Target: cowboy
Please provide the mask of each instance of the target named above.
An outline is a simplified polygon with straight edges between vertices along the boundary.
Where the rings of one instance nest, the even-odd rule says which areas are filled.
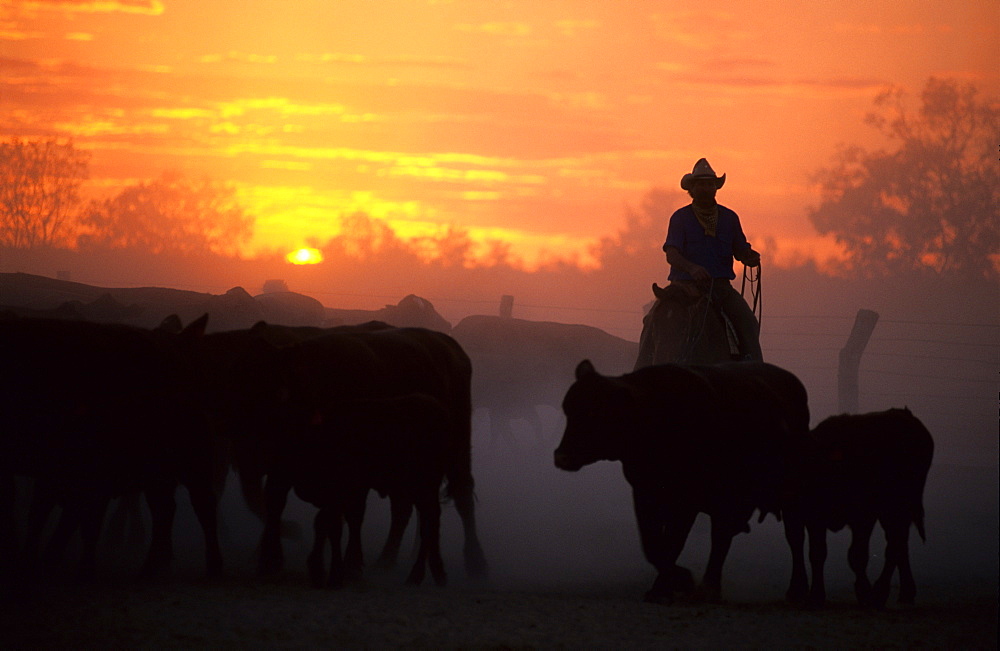
[[[738,215],[732,210],[716,202],[716,193],[725,183],[726,175],[717,176],[706,159],[701,157],[690,172],[681,178],[680,185],[692,197],[692,203],[674,212],[669,221],[667,236],[663,247],[670,270],[667,280],[693,292],[708,293],[732,323],[739,342],[741,359],[763,361],[759,341],[759,325],[751,308],[730,283],[735,277],[733,266],[734,258],[750,268],[760,266],[760,256],[746,240]]]

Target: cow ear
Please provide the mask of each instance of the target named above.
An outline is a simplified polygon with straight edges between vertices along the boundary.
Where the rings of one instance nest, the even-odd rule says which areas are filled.
[[[579,363],[576,369],[575,374],[576,379],[579,380],[589,376],[598,374],[595,368],[588,358]]]
[[[207,313],[193,321],[186,327],[182,331],[182,335],[194,338],[200,338],[205,334],[209,317]]]
[[[184,329],[180,317],[176,314],[170,314],[161,321],[159,325],[155,329],[156,331],[174,334],[178,334]]]

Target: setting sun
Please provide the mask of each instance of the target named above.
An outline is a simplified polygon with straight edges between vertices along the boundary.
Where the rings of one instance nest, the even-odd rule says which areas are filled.
[[[317,264],[323,262],[323,255],[318,249],[312,248],[301,248],[286,254],[286,260],[291,263],[298,265]]]

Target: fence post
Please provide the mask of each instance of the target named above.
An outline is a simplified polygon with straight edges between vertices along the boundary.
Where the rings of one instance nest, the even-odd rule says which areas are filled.
[[[502,295],[499,310],[500,317],[505,318],[512,318],[512,313],[514,297],[511,295]]]
[[[879,317],[878,313],[870,310],[860,309],[857,314],[855,322],[846,344],[840,352],[838,372],[838,387],[839,409],[841,413],[852,413],[857,412],[859,405],[859,388],[858,375],[861,358]]]

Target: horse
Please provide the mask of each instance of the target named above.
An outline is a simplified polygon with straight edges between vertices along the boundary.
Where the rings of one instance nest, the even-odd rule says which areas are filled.
[[[663,288],[654,283],[652,287],[656,300],[644,319],[639,350],[634,370],[653,365],[666,363],[685,364],[712,364],[740,359],[737,337],[733,326],[713,299],[710,292],[695,294],[675,283]]]

